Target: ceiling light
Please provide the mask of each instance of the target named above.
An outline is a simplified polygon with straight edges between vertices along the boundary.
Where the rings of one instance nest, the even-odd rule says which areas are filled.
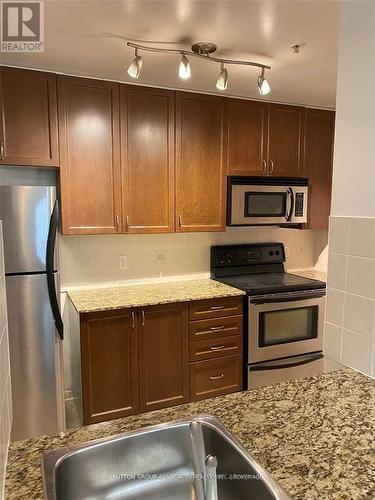
[[[265,78],[265,68],[262,68],[261,75],[259,76],[257,81],[259,92],[261,95],[265,95],[269,93],[271,89],[270,86]]]
[[[138,50],[136,47],[135,52],[135,57],[129,66],[128,70],[127,71],[129,75],[133,78],[138,78],[140,74],[142,66],[142,57],[138,55]]]
[[[223,63],[221,63],[221,70],[217,81],[216,86],[219,90],[224,90],[227,88],[228,84],[228,72]]]
[[[190,64],[186,55],[182,54],[181,61],[179,67],[179,77],[183,79],[187,79],[190,78],[191,75],[191,71]]]

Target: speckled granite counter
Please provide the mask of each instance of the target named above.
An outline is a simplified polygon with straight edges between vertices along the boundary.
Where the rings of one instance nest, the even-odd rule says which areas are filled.
[[[307,269],[305,270],[289,270],[287,271],[293,274],[304,277],[318,280],[326,283],[327,281],[327,272],[317,271],[313,269]]]
[[[242,291],[224,284],[208,279],[192,280],[151,284],[133,285],[120,287],[104,288],[98,288],[86,290],[69,291],[68,294],[74,306],[79,313],[91,312],[104,310],[137,307],[178,302],[185,302],[195,300],[244,295]]]
[[[43,451],[111,435],[204,412],[217,416],[282,485],[293,498],[300,499],[338,500],[351,499],[371,499],[375,497],[375,384],[373,380],[349,369],[345,369],[317,377],[284,383],[247,392],[243,392],[130,417],[70,431],[60,436],[39,438],[13,443],[10,448],[6,482],[5,499],[41,499],[42,495],[40,460]]]

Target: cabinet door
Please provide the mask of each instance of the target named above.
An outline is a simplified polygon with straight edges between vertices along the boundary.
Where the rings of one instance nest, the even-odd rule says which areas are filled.
[[[130,233],[148,233],[171,232],[174,228],[174,92],[160,89],[121,85],[121,147],[124,230]]]
[[[308,228],[328,228],[331,199],[332,173],[333,153],[334,125],[335,115],[333,111],[328,111],[313,109],[306,109],[305,144],[305,169],[309,182]]]
[[[241,100],[237,99],[228,99],[228,170],[231,175],[261,175],[266,173],[266,142],[267,126],[268,108],[267,104],[254,101]]]
[[[1,133],[2,153],[0,157],[0,164],[42,166],[59,166],[58,149],[57,126],[56,79],[55,74],[3,67],[0,70],[1,92],[0,106],[1,110]]]
[[[172,304],[145,308],[138,313],[139,331],[139,344],[140,354],[139,358],[140,372],[140,411],[147,411],[184,403],[189,400],[188,337],[188,313],[187,304]]]
[[[299,107],[283,105],[269,104],[269,111],[268,138],[268,173],[275,176],[303,176],[303,143],[304,107]]]
[[[94,313],[81,316],[81,352],[84,425],[94,423],[138,413],[139,409],[138,392],[138,344],[135,314],[131,310]]]
[[[59,126],[62,211],[62,228],[64,234],[106,234],[120,231],[121,200],[119,142],[119,84],[110,82],[69,77],[58,77]]]
[[[198,94],[177,92],[176,97],[176,205],[177,231],[225,231],[225,178],[227,170],[226,165],[226,100],[220,97]]]

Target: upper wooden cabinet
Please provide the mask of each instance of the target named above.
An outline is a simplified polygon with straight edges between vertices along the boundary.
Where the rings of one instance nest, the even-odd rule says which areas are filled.
[[[278,176],[299,176],[303,175],[303,136],[304,118],[305,108],[299,107],[282,105],[270,104],[269,109],[268,140],[267,158],[268,162],[268,174]]]
[[[176,213],[177,231],[223,231],[225,227],[225,177],[227,172],[226,159],[227,99],[219,97],[199,94],[176,92]]]
[[[142,87],[122,85],[120,90],[121,102],[121,153],[122,175],[123,220],[124,232],[135,233],[149,233],[170,232],[174,231],[174,91]]]
[[[189,401],[189,367],[188,362],[189,354],[188,325],[188,305],[183,302],[164,305],[148,307],[139,311],[138,315],[139,335],[140,397],[140,411],[147,411],[183,403]]]
[[[315,109],[306,109],[305,138],[305,169],[309,182],[308,224],[308,227],[312,229],[323,228],[328,228],[330,209],[332,180],[333,145],[335,114],[333,111],[327,111]]]
[[[261,175],[266,173],[267,145],[268,105],[264,103],[248,100],[228,99],[228,167],[231,175]]]
[[[0,135],[0,163],[12,165],[49,166],[59,166],[57,127],[56,82],[56,76],[50,73],[2,67],[0,75],[1,94],[0,103],[1,112]]]
[[[304,107],[299,107],[264,103],[252,101],[229,99],[228,110],[228,167],[231,175],[263,175],[286,176],[303,176],[303,144],[304,122]]]
[[[138,377],[138,342],[135,311],[125,310],[94,313],[81,316],[81,351],[84,425],[106,420],[122,417],[139,412]]]
[[[121,231],[121,192],[120,169],[119,118],[119,85],[111,82],[70,77],[58,77],[59,134],[60,154],[60,170],[62,209],[62,229],[64,234],[107,234]]]

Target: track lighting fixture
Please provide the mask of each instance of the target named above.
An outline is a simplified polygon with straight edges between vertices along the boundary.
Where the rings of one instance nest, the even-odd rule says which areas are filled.
[[[139,77],[142,66],[142,57],[138,55],[138,48],[135,48],[135,57],[129,66],[129,67],[127,71],[130,76],[134,78],[138,78]]]
[[[265,78],[265,69],[263,66],[261,73],[258,78],[258,80],[257,82],[260,95],[265,95],[269,93],[271,89],[266,79]]]
[[[228,72],[226,68],[225,67],[224,63],[221,63],[221,70],[217,81],[216,86],[219,90],[224,90],[227,88],[228,84]]]
[[[189,61],[185,54],[182,54],[182,55],[179,67],[179,77],[183,79],[187,79],[190,78],[191,74],[191,70]]]
[[[191,70],[189,61],[187,56],[192,57],[196,57],[210,62],[220,63],[220,73],[215,86],[220,90],[225,90],[228,85],[228,71],[225,66],[230,65],[250,66],[260,68],[261,73],[257,80],[259,91],[261,95],[267,95],[270,91],[270,87],[265,77],[265,70],[271,70],[270,66],[259,63],[249,61],[225,59],[211,56],[217,50],[217,46],[213,43],[209,42],[199,42],[192,45],[191,50],[163,48],[141,45],[130,42],[127,42],[127,45],[135,49],[135,58],[131,63],[128,69],[128,74],[135,79],[139,77],[142,65],[142,58],[138,54],[139,50],[157,53],[162,53],[179,54],[181,57],[178,74],[181,79],[188,79],[191,75]]]

